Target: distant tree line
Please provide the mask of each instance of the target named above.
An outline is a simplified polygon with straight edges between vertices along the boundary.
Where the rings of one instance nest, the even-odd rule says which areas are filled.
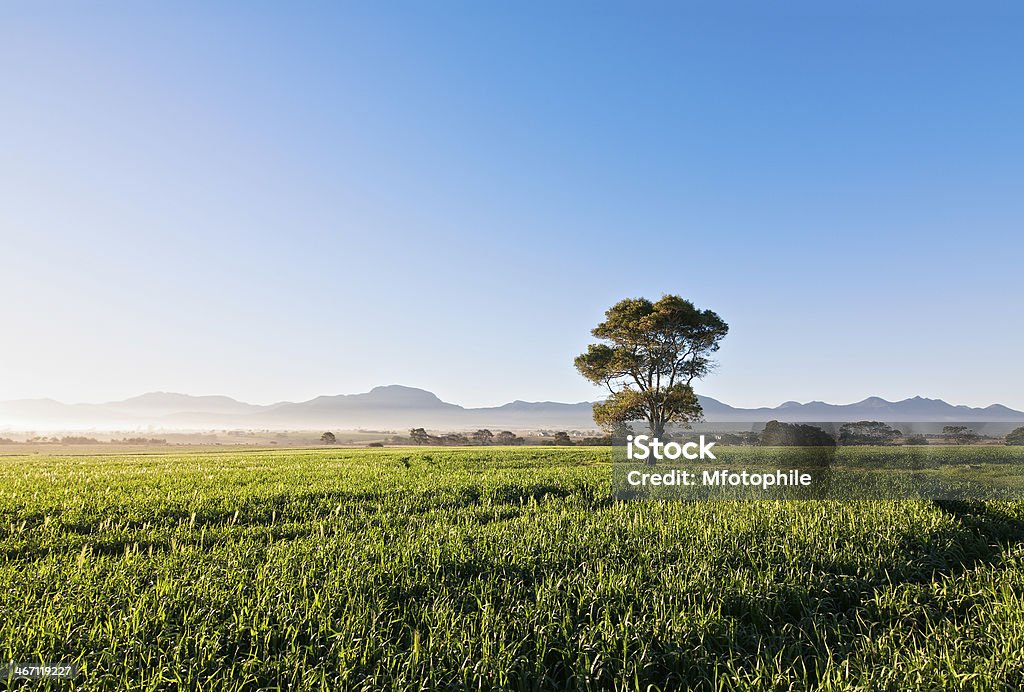
[[[475,445],[479,446],[500,445],[520,445],[525,444],[525,439],[510,431],[501,431],[496,434],[488,429],[479,429],[468,435],[457,432],[450,432],[437,435],[430,434],[423,428],[414,428],[409,431],[409,437],[412,443],[418,445],[443,446],[462,446]]]
[[[920,433],[905,433],[887,424],[877,421],[861,421],[840,425],[837,437],[819,427],[811,425],[770,421],[761,433],[733,434],[728,439],[724,434],[719,440],[724,444],[749,444],[752,437],[761,446],[886,446],[900,444],[910,446],[929,445],[929,438]],[[968,426],[960,425],[947,425],[942,428],[940,439],[948,444],[963,445],[972,445],[982,440],[982,436]],[[1024,444],[1024,427],[1015,430],[1006,437],[1006,444]]]
[[[138,437],[128,437],[119,439],[113,438],[106,442],[93,437],[74,435],[67,436],[32,436],[25,439],[25,444],[53,444],[76,445],[111,444],[150,445],[166,445],[168,440],[164,439]],[[8,438],[0,438],[0,443],[7,444],[16,444],[16,441]]]
[[[921,446],[930,444],[930,438],[921,433],[903,432],[888,424],[878,421],[860,421],[842,424],[836,435],[815,425],[769,421],[761,432],[724,432],[714,435],[719,444],[733,446],[805,446],[816,447],[857,446]],[[493,432],[487,429],[481,429],[469,434],[454,432],[435,435],[429,433],[423,428],[412,428],[408,435],[413,444],[427,446],[459,446],[520,445],[528,443],[525,439],[510,431]],[[582,437],[575,433],[575,438],[565,431],[558,431],[552,435],[530,443],[551,446],[611,446],[612,434]],[[942,433],[931,437],[949,444],[970,445],[982,441],[982,436],[967,426],[948,425],[942,428]],[[1024,427],[1019,427],[1005,437],[1006,445],[1024,445]]]
[[[409,431],[409,439],[414,445],[429,446],[517,446],[527,444],[527,439],[511,431],[505,430],[495,433],[488,429],[480,429],[468,434],[456,432],[450,432],[436,435],[428,433],[424,428],[414,428]],[[611,435],[595,436],[596,437],[570,436],[569,431],[558,431],[549,437],[545,436],[538,440],[532,440],[528,443],[549,446],[609,446],[613,443]]]

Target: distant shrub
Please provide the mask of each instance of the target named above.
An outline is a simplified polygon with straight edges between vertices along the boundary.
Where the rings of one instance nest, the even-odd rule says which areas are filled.
[[[840,427],[838,443],[842,445],[887,445],[894,444],[901,436],[901,432],[882,422],[874,421],[861,421],[859,422],[845,424]]]
[[[834,459],[837,447],[835,438],[824,430],[811,425],[783,423],[771,420],[766,426],[760,437],[760,445],[765,446],[788,447],[798,448],[786,455],[788,463],[795,467],[812,467],[825,468],[830,467]]]
[[[384,446],[383,442],[371,442],[369,443],[368,443],[367,447],[376,448],[381,448]]]
[[[1024,445],[1024,427],[1019,427],[1006,436],[1005,441],[1007,445],[1020,446]]]
[[[409,438],[413,444],[422,445],[428,444],[430,437],[423,428],[414,428],[410,430]]]
[[[495,437],[491,431],[487,429],[480,429],[471,434],[471,439],[476,443],[482,445],[488,445],[492,443]]]
[[[517,436],[513,432],[505,430],[496,434],[494,439],[497,445],[511,445]]]
[[[964,445],[968,445],[973,444],[979,440],[980,436],[967,426],[943,426],[943,437],[949,442],[953,444]]]
[[[928,445],[929,443],[928,439],[924,435],[920,434],[912,434],[905,438],[904,444],[910,446],[915,446]]]
[[[469,444],[469,439],[464,434],[458,433],[448,433],[441,436],[439,439],[440,444],[448,446],[464,446]]]
[[[760,436],[755,432],[746,432],[734,433],[726,432],[719,435],[718,443],[722,445],[741,446],[758,445],[760,441]]]
[[[832,447],[836,446],[836,439],[820,428],[809,425],[784,423],[777,421],[770,421],[765,427],[760,440],[761,446],[799,446]]]

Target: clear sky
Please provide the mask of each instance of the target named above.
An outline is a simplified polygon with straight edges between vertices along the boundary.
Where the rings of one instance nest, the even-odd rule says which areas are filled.
[[[770,12],[764,3],[467,2],[328,3],[163,3],[5,2],[0,11],[0,399],[47,396],[70,402],[113,400],[152,390],[225,394],[256,403],[360,391],[391,382],[423,387],[454,403],[491,406],[514,399],[579,401],[600,396],[571,366],[605,309],[622,297],[678,293],[718,312],[732,327],[719,355],[720,368],[697,389],[734,405],[775,405],[785,400],[940,397],[957,404],[1024,406],[1024,237],[1024,12],[1010,3],[790,3]]]

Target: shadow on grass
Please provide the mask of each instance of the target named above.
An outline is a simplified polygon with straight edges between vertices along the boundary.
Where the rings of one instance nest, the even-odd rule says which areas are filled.
[[[982,502],[936,501],[941,510],[957,519],[958,527],[906,548],[919,556],[907,562],[883,564],[868,578],[834,578],[821,585],[827,589],[781,588],[769,599],[732,596],[723,604],[722,613],[731,624],[727,631],[700,633],[699,640],[691,638],[660,643],[654,656],[661,661],[661,670],[651,669],[642,683],[661,687],[667,681],[685,682],[691,689],[712,689],[711,680],[721,676],[721,664],[728,659],[731,668],[759,669],[766,660],[778,661],[783,668],[796,672],[803,686],[816,687],[827,660],[836,665],[856,655],[878,634],[895,631],[924,643],[927,627],[947,618],[969,618],[973,605],[983,605],[975,594],[963,594],[968,603],[959,603],[954,614],[949,603],[914,601],[915,612],[905,608],[880,607],[876,599],[885,592],[904,586],[923,586],[959,576],[981,567],[998,565],[1007,551],[1024,542],[1024,520],[1008,507],[988,505]],[[855,565],[835,562],[807,566],[836,575],[855,573]],[[1010,672],[1017,684],[1024,684],[1024,671]],[[939,537],[941,549],[930,549]]]

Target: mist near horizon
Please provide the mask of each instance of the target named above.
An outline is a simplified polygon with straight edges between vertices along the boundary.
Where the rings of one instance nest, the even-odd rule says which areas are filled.
[[[601,435],[591,402],[514,401],[491,407],[469,407],[443,400],[431,391],[401,385],[385,385],[363,393],[319,396],[307,401],[256,405],[219,395],[197,396],[155,391],[121,401],[69,404],[43,399],[0,402],[0,430],[36,440],[39,432],[110,432],[123,431],[189,433],[208,431],[306,431],[318,429],[369,432],[389,431],[393,434],[417,428],[448,431],[490,429],[535,433],[560,429]],[[937,432],[943,425],[966,422],[983,434],[1004,435],[1024,422],[1024,412],[996,404],[979,409],[921,397],[892,402],[876,397],[847,404],[789,401],[773,407],[742,408],[708,397],[699,397],[703,412],[699,425],[741,430],[770,420],[805,422],[873,420],[906,423],[915,431]]]

